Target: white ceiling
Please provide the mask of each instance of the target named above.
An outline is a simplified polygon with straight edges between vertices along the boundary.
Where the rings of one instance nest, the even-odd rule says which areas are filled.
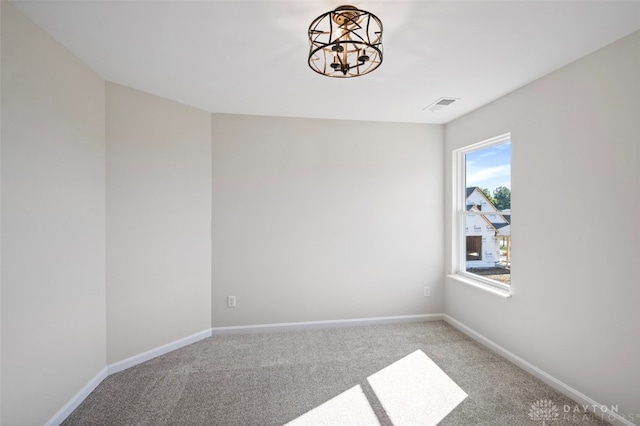
[[[282,116],[426,123],[446,123],[616,40],[640,28],[640,2],[589,1],[583,2],[499,1],[303,1],[60,1],[16,1],[12,3],[105,79],[212,112]],[[379,69],[368,75],[349,79],[327,78],[314,73],[307,65],[308,46],[307,31],[312,19],[346,2],[376,14],[383,22],[384,61]],[[440,97],[454,97],[462,100],[434,113],[422,109]]]

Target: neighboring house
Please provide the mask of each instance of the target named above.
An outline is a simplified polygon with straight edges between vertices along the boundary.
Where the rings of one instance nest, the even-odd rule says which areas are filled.
[[[502,242],[507,248],[506,263],[510,263],[510,215],[500,212],[478,187],[468,187],[466,197],[466,211],[494,212],[497,214],[467,215],[465,224],[466,232],[466,268],[484,268],[493,267],[500,262],[500,247]]]

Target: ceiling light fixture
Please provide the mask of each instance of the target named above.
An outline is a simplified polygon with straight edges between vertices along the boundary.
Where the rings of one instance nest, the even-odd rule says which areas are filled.
[[[339,7],[316,18],[309,27],[309,37],[310,47],[308,63],[312,70],[325,76],[343,78],[360,76],[371,72],[379,67],[383,59],[382,36],[383,28],[380,19],[367,11],[360,10],[353,6],[344,5]]]

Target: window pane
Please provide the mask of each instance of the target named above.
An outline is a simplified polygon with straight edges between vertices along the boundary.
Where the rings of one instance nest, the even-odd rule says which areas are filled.
[[[464,269],[468,272],[506,284],[510,284],[510,238],[509,231],[510,225],[505,217],[500,214],[490,214],[474,215],[465,215],[465,261]]]
[[[510,284],[511,210],[511,145],[509,141],[466,153],[464,162],[466,179],[465,186],[466,191],[464,219],[465,234],[463,239],[465,251],[462,268],[468,272],[506,284]],[[482,214],[472,214],[475,212],[482,212]]]

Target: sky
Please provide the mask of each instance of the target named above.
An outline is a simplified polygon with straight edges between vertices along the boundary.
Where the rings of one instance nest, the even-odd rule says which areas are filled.
[[[499,186],[504,186],[511,189],[511,179],[510,175],[511,169],[510,165],[511,161],[511,143],[506,143],[486,148],[466,154],[466,187],[476,186],[489,189],[491,193]]]

